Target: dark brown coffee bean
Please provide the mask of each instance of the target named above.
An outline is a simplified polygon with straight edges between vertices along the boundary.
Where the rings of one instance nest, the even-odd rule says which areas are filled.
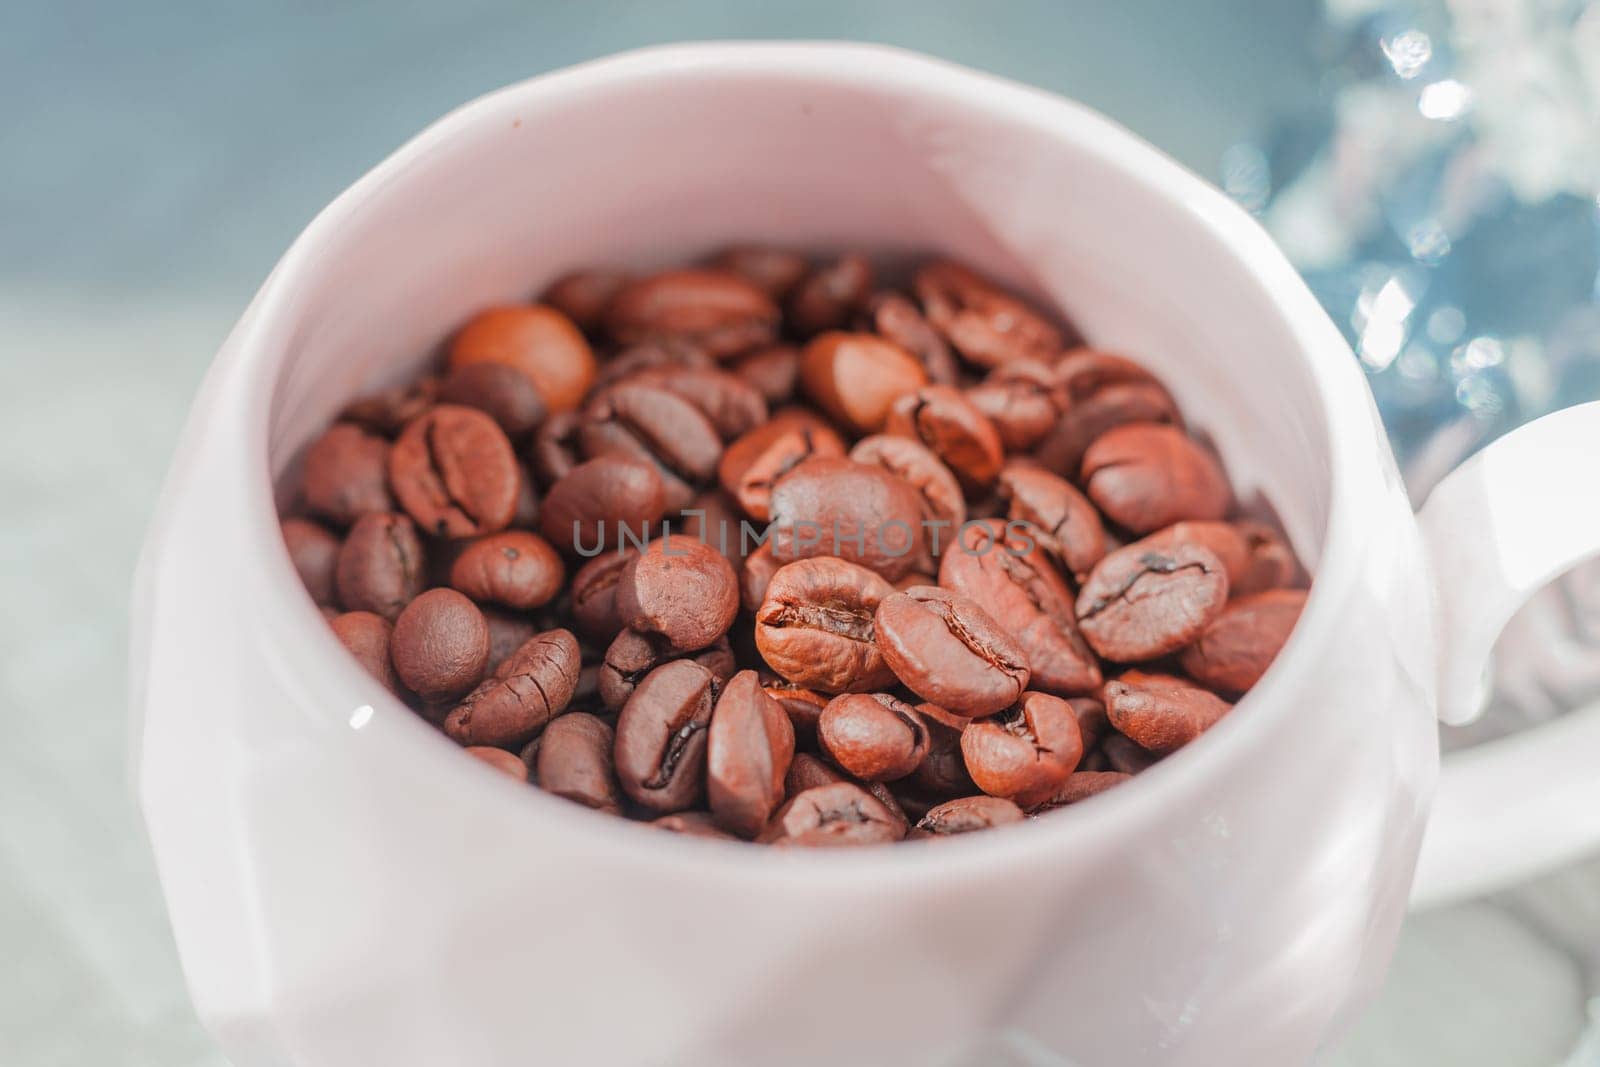
[[[707,740],[707,791],[710,808],[721,827],[745,839],[755,837],[784,798],[784,782],[795,747],[794,729],[782,708],[761,687],[755,671],[746,670],[734,676],[724,687],[716,703]]]
[[[398,692],[398,685],[390,654],[392,627],[384,618],[371,612],[358,610],[343,613],[332,619],[330,625],[339,640],[367,673],[379,681],[390,692]]]
[[[690,836],[729,840],[734,841],[738,839],[718,828],[710,812],[694,811],[686,811],[666,815],[649,822],[650,826],[666,831]]]
[[[1057,427],[1065,404],[1064,393],[1060,390],[1052,366],[1035,360],[1015,360],[995,367],[981,384],[967,390],[966,397],[976,409],[992,422],[1007,452],[1024,452],[1033,448]]]
[[[621,812],[621,795],[613,765],[614,733],[612,727],[593,715],[582,712],[573,712],[553,719],[541,735],[536,761],[537,783],[545,790],[596,810],[616,814]]]
[[[387,466],[391,445],[386,439],[349,423],[338,423],[328,430],[310,446],[306,454],[301,484],[307,509],[339,527],[349,526],[366,514],[389,511],[393,506],[388,486]]]
[[[291,561],[301,581],[316,604],[326,607],[335,604],[335,570],[340,547],[340,540],[318,523],[306,519],[291,518],[281,521],[281,532]]]
[[[866,257],[857,253],[848,253],[831,263],[816,269],[803,280],[790,296],[787,303],[788,323],[801,337],[809,337],[823,331],[842,328],[866,302],[871,293],[873,282],[872,268]]]
[[[585,563],[575,574],[571,586],[571,608],[576,625],[583,635],[595,641],[608,642],[626,625],[616,606],[616,586],[627,566],[638,553],[636,549],[628,548],[621,551],[606,551]]]
[[[928,754],[906,781],[931,796],[964,795],[977,789],[967,772],[959,738],[970,720],[953,714],[933,703],[923,703],[915,707],[929,730],[930,742]]]
[[[756,614],[756,643],[763,657],[773,670],[794,684],[826,693],[855,692],[883,688],[895,681],[876,644],[873,617],[880,602],[893,591],[886,581],[872,571],[836,558],[822,557],[784,565],[773,575],[764,600]]]
[[[926,545],[921,527],[923,499],[909,484],[879,468],[836,456],[805,460],[773,485],[770,502],[770,544],[774,558],[782,562],[832,555],[870,569],[891,581],[905,575],[926,558]]]
[[[339,415],[340,422],[351,422],[383,436],[393,437],[411,420],[433,406],[437,399],[438,378],[426,376],[412,382],[356,398]]]
[[[1220,561],[1208,550],[1193,543],[1177,543],[1167,550],[1147,549],[1135,543],[1110,554],[1095,567],[1080,591],[1075,611],[1081,633],[1098,654],[1111,661],[1126,663],[1146,661],[1173,652],[1194,641],[1222,610],[1228,595],[1227,578]]]
[[[824,710],[818,723],[818,737],[823,748],[840,767],[863,781],[887,781],[902,778],[914,771],[928,752],[930,740],[927,727],[912,706],[886,693],[854,693],[835,697]]]
[[[1212,726],[1231,709],[1231,705],[1210,692],[1183,680],[1164,675],[1130,672],[1104,685],[1102,695],[1112,725],[1123,735],[1148,752],[1165,754],[1183,746]],[[1112,753],[1111,739],[1107,739],[1106,750],[1109,757]],[[1113,765],[1119,770],[1127,769],[1113,757]]]
[[[612,641],[598,670],[598,697],[603,707],[610,711],[620,710],[639,683],[661,664],[677,659],[690,659],[709,670],[719,684],[732,676],[736,669],[736,661],[726,637],[720,638],[708,647],[687,652],[676,650],[664,637],[624,630]]]
[[[484,677],[489,653],[489,633],[481,611],[465,596],[453,589],[435,588],[420,594],[403,609],[395,621],[390,653],[400,681],[428,702],[450,701],[475,688]]]
[[[881,432],[894,401],[926,384],[927,376],[920,363],[904,349],[874,334],[828,331],[813,338],[802,351],[799,372],[800,387],[808,397],[837,422],[855,434]]]
[[[528,466],[519,461],[517,465],[518,471],[518,487],[515,507],[510,525],[511,529],[536,530],[539,522],[539,499],[537,485]]]
[[[363,516],[351,529],[339,551],[335,572],[335,583],[340,603],[348,610],[373,612],[391,621],[423,588],[426,569],[424,550],[414,524],[404,515],[376,511]]]
[[[886,432],[919,441],[942,460],[967,488],[980,491],[993,484],[1004,458],[1003,446],[993,424],[958,390],[951,386],[930,385],[901,396],[893,405],[885,425]]]
[[[1008,502],[1008,520],[1027,524],[1034,539],[1063,569],[1081,583],[1106,553],[1106,538],[1100,516],[1088,499],[1066,480],[1045,470],[1010,463],[1001,472],[998,484],[999,495]]]
[[[1102,743],[1100,754],[1103,758],[1105,765],[1099,769],[1132,776],[1142,772],[1161,760],[1162,756],[1147,750],[1120,733],[1114,733]]]
[[[782,565],[772,556],[771,545],[767,543],[760,546],[744,560],[739,571],[740,601],[743,609],[752,613],[758,611],[766,596],[767,590],[773,576]]]
[[[451,342],[448,364],[452,370],[477,362],[499,363],[515,368],[534,384],[549,412],[574,410],[593,383],[597,369],[589,344],[576,324],[555,308],[540,305],[526,306],[519,305],[489,308],[470,319]]]
[[[1244,539],[1248,550],[1248,562],[1236,582],[1230,571],[1230,590],[1232,595],[1240,596],[1290,585],[1295,582],[1298,571],[1298,563],[1294,553],[1276,530],[1264,523],[1251,520],[1243,520],[1234,525]]]
[[[921,697],[955,713],[974,718],[992,714],[1016,703],[1028,685],[1029,671],[1023,649],[1007,631],[973,600],[935,587],[922,586],[884,598],[875,615],[876,640],[886,662],[903,684]]]
[[[399,502],[423,530],[441,538],[463,538],[496,532],[507,527],[515,514],[520,476],[515,456],[506,435],[490,417],[477,409],[441,404],[408,424],[391,450],[388,461],[390,483]]]
[[[1102,683],[1098,663],[1075,625],[1071,592],[1037,545],[993,519],[968,523],[957,542],[941,558],[939,585],[983,605],[992,617],[1011,632],[1023,649],[1034,688],[1071,696],[1091,692]]]
[[[1083,697],[1068,699],[1077,721],[1085,752],[1093,752],[1111,731],[1109,719],[1103,704],[1098,699]]]
[[[628,282],[629,275],[621,270],[603,269],[585,269],[566,274],[552,282],[541,297],[541,302],[561,312],[584,332],[592,334],[600,328],[606,310],[611,300]]]
[[[639,632],[662,635],[676,650],[702,649],[726,633],[739,609],[738,579],[730,563],[714,549],[698,541],[676,534],[655,540],[627,566],[617,582],[616,608],[628,627]]]
[[[718,366],[717,362],[699,346],[684,340],[666,338],[624,348],[602,364],[597,379],[597,386],[606,386],[641,374],[712,369]]]
[[[550,488],[542,507],[541,532],[561,552],[589,557],[616,553],[620,548],[645,542],[651,535],[656,522],[666,513],[665,487],[657,467],[645,459],[621,454],[608,454],[580,463]]]
[[[1183,519],[1220,519],[1231,505],[1231,491],[1221,467],[1210,454],[1176,427],[1140,424],[1117,427],[1098,438],[1085,453],[1081,475],[1088,495],[1108,518],[1134,533],[1148,533]]]
[[[1060,788],[1077,766],[1084,750],[1073,708],[1064,700],[1044,693],[1030,692],[1012,709],[993,718],[972,723],[961,735],[961,744],[967,768],[974,782],[986,793],[1011,799],[1024,808],[1042,802]]]
[[[576,638],[568,630],[558,629],[538,634],[518,649],[493,676],[477,686],[444,720],[444,731],[459,743],[512,748],[525,744],[554,717],[566,709],[577,684],[581,665],[581,654]]]
[[[786,403],[793,397],[798,381],[800,350],[793,345],[774,345],[758,349],[740,358],[731,365],[732,372],[760,392],[770,407]]]
[[[575,411],[555,413],[543,421],[535,431],[529,457],[533,471],[541,484],[548,488],[569,472],[580,462],[578,443],[579,418]]]
[[[710,266],[738,274],[756,285],[775,300],[781,300],[804,279],[810,267],[805,256],[797,252],[764,246],[741,245],[728,248],[712,259]]]
[[[791,798],[810,789],[848,780],[844,773],[835,768],[818,757],[807,753],[798,753],[793,757],[785,781],[785,795]]]
[[[1188,675],[1207,687],[1226,692],[1241,693],[1254,686],[1276,657],[1300,617],[1307,595],[1304,591],[1279,589],[1235,598],[1209,623],[1191,645],[1182,651],[1178,661]]]
[[[883,844],[901,840],[906,834],[905,822],[896,818],[885,805],[861,788],[848,782],[839,782],[807,790],[790,799],[774,816],[758,838],[763,843],[805,847]]]
[[[604,318],[610,336],[623,345],[668,338],[691,341],[719,360],[773,342],[780,317],[776,304],[760,287],[733,271],[713,269],[682,269],[665,271],[630,283],[613,297]]]
[[[972,832],[1023,821],[1025,815],[1015,802],[999,797],[979,795],[962,797],[942,803],[928,811],[916,824],[916,829],[926,835],[939,836]]]
[[[798,465],[812,458],[845,456],[845,446],[838,433],[810,413],[791,409],[780,412],[770,421],[735,440],[722,455],[718,468],[718,479],[724,489],[752,519],[762,523],[770,519],[770,504],[773,485]]]
[[[601,389],[585,405],[580,419],[579,440],[585,455],[591,458],[608,454],[619,454],[650,462],[656,467],[661,478],[666,509],[674,512],[690,504],[699,488],[708,483],[715,474],[723,445],[714,427],[695,406],[669,390],[643,382],[625,381]]]
[[[622,710],[616,727],[615,764],[623,789],[639,805],[653,812],[666,813],[694,807],[705,793],[705,753],[708,731],[716,696],[716,682],[709,670],[689,660],[676,660],[658,667],[639,683]]]
[[[473,408],[488,414],[510,438],[521,438],[532,432],[546,416],[546,410],[542,397],[530,379],[517,369],[502,363],[482,362],[464,365],[450,372],[441,382],[438,393],[440,402]]]
[[[1050,796],[1032,808],[1034,812],[1070,805],[1099,794],[1130,779],[1132,774],[1114,771],[1078,771],[1068,776],[1064,784]]]
[[[816,740],[816,728],[822,711],[828,703],[828,697],[811,690],[780,681],[766,686],[766,691],[787,714],[799,745],[814,745]]]
[[[688,401],[703,414],[723,440],[732,440],[767,422],[769,413],[765,397],[752,385],[734,374],[713,367],[704,369],[678,368],[662,368],[639,371],[626,380],[661,387]]]
[[[914,286],[929,322],[970,362],[987,367],[1022,358],[1053,361],[1061,354],[1063,342],[1061,332],[1039,313],[968,268],[949,261],[933,261],[917,271]]]
[[[522,782],[528,782],[528,770],[522,759],[516,755],[502,749],[484,746],[466,746],[463,751],[499,772]]]
[[[538,632],[538,628],[528,618],[512,613],[485,609],[483,613],[489,636],[489,653],[486,669],[487,676],[494,676],[518,648]]]
[[[490,603],[525,611],[540,607],[554,598],[564,581],[564,568],[560,557],[542,537],[522,531],[507,531],[470,542],[457,557],[450,571],[450,585],[479,603]]]
[[[907,437],[879,434],[862,438],[851,450],[849,458],[856,462],[878,467],[910,485],[921,496],[923,527],[930,564],[951,542],[966,519],[966,504],[959,482],[943,461],[918,442]]]
[[[925,319],[912,300],[896,292],[880,292],[869,299],[864,315],[866,327],[910,353],[922,366],[929,382],[952,385],[958,382],[960,373],[957,361],[942,337]]]

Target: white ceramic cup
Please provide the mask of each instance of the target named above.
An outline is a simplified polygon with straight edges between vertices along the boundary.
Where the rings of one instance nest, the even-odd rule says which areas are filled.
[[[146,549],[137,593],[134,677],[138,786],[189,983],[200,1012],[237,1065],[936,1063],[1289,1064],[1307,1061],[1377,987],[1404,914],[1438,767],[1435,708],[1462,718],[1498,624],[1538,583],[1600,547],[1595,495],[1574,493],[1600,438],[1594,407],[1552,416],[1497,443],[1440,486],[1418,526],[1354,358],[1287,262],[1253,221],[1210,187],[1107,120],[1054,96],[928,59],[871,46],[723,44],[656,48],[541,77],[474,102],[421,134],[330,205],[286,254],[228,341],[198,398]],[[1147,361],[1217,445],[1242,495],[1270,500],[1316,579],[1303,619],[1273,669],[1219,726],[1127,787],[1020,827],[929,846],[791,853],[663,835],[516,785],[469,759],[389,696],[342,651],[297,583],[277,531],[272,486],[352,394],[405,378],[477,307],[527,296],[575,265],[675,263],[734,241],[952,254],[1065,310],[1094,343]],[[1596,785],[1573,773],[1596,748],[1594,715],[1475,759],[1426,868],[1434,898],[1568,855],[1595,834]]]

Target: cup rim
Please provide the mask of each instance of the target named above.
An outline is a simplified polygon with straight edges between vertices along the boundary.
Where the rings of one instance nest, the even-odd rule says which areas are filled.
[[[1003,867],[1035,863],[1097,840],[1126,840],[1135,827],[1158,820],[1252,749],[1282,716],[1295,714],[1292,683],[1336,625],[1341,595],[1355,579],[1360,561],[1352,494],[1373,459],[1371,400],[1349,348],[1293,267],[1257,222],[1216,188],[1109,118],[1057,94],[901,48],[849,42],[725,41],[658,45],[611,55],[521,81],[474,99],[435,121],[358,179],[312,219],[274,268],[229,342],[233,391],[245,437],[239,460],[246,523],[273,530],[279,521],[270,472],[268,415],[301,301],[310,288],[321,249],[369,199],[420,160],[510,121],[535,97],[543,102],[625,82],[660,85],[660,79],[734,75],[789,80],[849,81],[857,87],[962,103],[1041,137],[1070,140],[1191,214],[1270,296],[1264,305],[1281,319],[1313,384],[1325,431],[1330,501],[1315,580],[1299,622],[1271,668],[1230,714],[1179,753],[1140,773],[1141,785],[1095,797],[1087,815],[1076,805],[1000,833],[969,834],[936,848],[806,850],[806,863],[775,862],[768,849],[652,831],[510,782],[468,758],[392,696],[381,694],[406,725],[392,732],[411,759],[430,762],[442,788],[458,791],[465,804],[532,804],[527,817],[537,830],[583,833],[594,851],[614,852],[623,864],[675,866],[681,873],[761,882],[801,878],[916,886],[936,868],[944,878],[991,876]],[[260,575],[261,595],[277,599],[286,616],[312,625],[322,618],[303,590],[280,538],[267,538],[278,546]],[[329,666],[354,690],[364,679],[351,656],[329,656]]]

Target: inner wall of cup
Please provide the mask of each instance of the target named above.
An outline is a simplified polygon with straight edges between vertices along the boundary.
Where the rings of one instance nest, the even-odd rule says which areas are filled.
[[[1169,175],[1139,154],[1123,163],[1124,135],[1078,118],[1056,126],[1033,99],[1013,110],[983,96],[889,84],[838,84],[781,75],[683,72],[648,79],[609,79],[580,91],[518,90],[455,118],[379,180],[368,180],[320,230],[322,246],[294,284],[293,315],[270,415],[272,469],[281,486],[303,446],[356,394],[410,378],[469,315],[490,303],[528,300],[563,271],[586,265],[652,266],[687,261],[732,242],[766,242],[801,248],[859,247],[895,260],[933,252],[956,256],[1066,313],[1094,345],[1135,357],[1164,378],[1197,430],[1218,447],[1242,499],[1275,509],[1308,566],[1319,556],[1329,503],[1327,431],[1313,381],[1270,295],[1192,206],[1158,187]]]

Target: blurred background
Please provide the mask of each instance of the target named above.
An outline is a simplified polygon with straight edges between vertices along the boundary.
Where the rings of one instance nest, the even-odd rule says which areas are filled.
[[[110,1064],[175,1066],[223,1063],[192,1016],[126,783],[125,690],[126,598],[139,539],[187,407],[212,354],[277,257],[321,206],[416,130],[459,103],[510,81],[635,45],[701,38],[849,37],[915,48],[1061,92],[1101,109],[1226,188],[1265,220],[1305,270],[1373,376],[1416,491],[1494,433],[1599,383],[1594,301],[1595,18],[1576,0],[1489,0],[1404,4],[1373,0],[1037,0],[985,4],[664,2],[228,3],[138,5],[74,1],[7,3],[0,18],[0,444],[0,552],[7,595],[0,636],[0,1065]],[[1600,869],[1590,863],[1507,893],[1414,918],[1381,1002],[1325,1061],[1339,1066],[1600,1064],[1582,1036],[1600,940]],[[1580,633],[1553,666],[1504,691],[1483,736],[1555,714],[1549,672],[1595,672],[1596,656]],[[1518,253],[1503,272],[1485,271],[1509,240]],[[1578,617],[1570,588],[1554,610]]]

